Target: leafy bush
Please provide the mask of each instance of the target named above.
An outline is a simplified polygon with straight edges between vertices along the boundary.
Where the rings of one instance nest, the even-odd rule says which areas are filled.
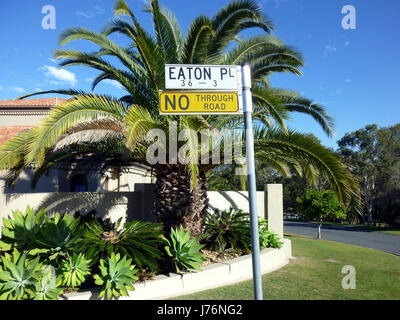
[[[68,256],[61,261],[61,266],[59,270],[60,279],[63,286],[70,288],[74,288],[78,287],[86,280],[87,276],[91,274],[90,270],[91,260],[85,258],[84,254],[80,253],[75,253],[71,256]]]
[[[12,254],[5,253],[5,255],[1,257],[0,274],[0,300],[22,300],[26,299],[47,300],[54,300],[62,293],[62,289],[56,287],[56,284],[52,286],[52,284],[49,273],[43,272],[47,270],[39,261],[39,257],[32,259],[24,253],[22,254],[15,249]]]
[[[268,229],[268,227],[267,220],[263,218],[259,218],[258,221],[259,231],[259,235],[260,249],[263,249],[269,247],[270,243],[269,241],[270,233]]]
[[[132,283],[139,279],[135,275],[137,272],[134,265],[132,265],[132,259],[127,259],[125,255],[121,260],[120,254],[111,253],[110,258],[106,259],[100,259],[100,265],[99,267],[100,271],[99,275],[94,275],[95,283],[103,287],[99,295],[99,299],[104,296],[108,299],[111,299],[113,297],[128,296],[128,290],[134,290]]]
[[[87,247],[87,256],[91,258],[104,258],[108,257],[113,253],[119,253],[127,256],[133,259],[139,268],[147,267],[155,271],[158,267],[157,259],[163,258],[161,252],[158,248],[158,244],[162,243],[162,225],[148,222],[134,221],[125,223],[122,229],[118,230],[121,220],[120,218],[112,231],[106,231],[99,221],[93,220],[86,224],[87,229],[80,244],[80,248],[84,251]]]
[[[268,223],[266,219],[264,218],[258,218],[259,240],[260,248],[261,250],[265,248],[281,248],[283,244],[283,243],[280,238],[277,234],[273,232],[268,230]],[[248,245],[250,249],[251,247],[251,237],[249,237],[249,243]],[[248,231],[250,235],[250,225]]]
[[[280,238],[277,234],[268,230],[267,221],[264,219],[259,219],[259,235],[260,249],[269,248],[281,248],[283,244],[283,243]]]
[[[66,213],[62,218],[58,212],[53,218],[47,218],[45,222],[40,229],[36,237],[34,238],[33,243],[36,249],[32,250],[31,254],[36,254],[38,253],[42,255],[49,261],[58,261],[58,257],[65,257],[68,252],[73,252],[77,247],[80,242],[84,232],[84,229],[79,224],[81,221]]]
[[[27,250],[31,248],[32,242],[38,234],[40,227],[46,219],[47,214],[43,208],[36,213],[31,207],[27,206],[24,214],[18,210],[12,212],[12,218],[3,218],[2,239],[1,237],[0,246],[1,250],[8,251],[15,248],[19,250]]]
[[[248,251],[250,247],[250,225],[249,214],[231,207],[229,210],[217,210],[213,213],[209,211],[203,222],[203,241],[205,241],[212,250],[222,251],[228,248],[240,249]]]
[[[199,270],[199,264],[204,261],[203,259],[203,255],[200,251],[205,245],[197,245],[198,237],[190,238],[190,229],[185,233],[183,228],[181,225],[180,228],[175,229],[171,228],[171,232],[170,237],[171,241],[165,238],[164,239],[167,245],[165,249],[169,257],[171,257],[177,272],[181,272],[181,268],[185,270]]]

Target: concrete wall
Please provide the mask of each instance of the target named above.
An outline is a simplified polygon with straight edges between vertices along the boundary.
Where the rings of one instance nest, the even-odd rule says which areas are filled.
[[[136,183],[132,191],[120,192],[81,192],[77,193],[63,192],[12,193],[6,194],[0,192],[0,228],[2,225],[2,218],[10,215],[13,210],[20,210],[24,212],[27,205],[37,209],[44,207],[52,214],[58,212],[62,213],[67,212],[74,213],[78,211],[84,215],[95,209],[98,216],[110,218],[114,222],[121,217],[125,220],[129,221],[137,219],[147,221],[156,221],[155,217],[152,213],[153,201],[154,185],[150,183]],[[283,236],[283,213],[281,201],[282,197],[282,185],[269,185],[268,192],[257,192],[258,208],[258,215],[261,217],[268,217],[269,225],[269,229]],[[219,209],[223,210],[232,207],[242,210],[249,213],[248,192],[224,191],[208,191],[210,209]],[[0,179],[0,191],[4,184],[4,180]]]
[[[240,209],[245,212],[249,212],[249,197],[247,191],[209,191],[208,193],[210,209],[218,209],[223,210],[228,209],[232,207],[236,209]],[[264,192],[260,190],[257,194],[257,202],[258,216],[263,218],[266,217],[265,210]]]
[[[282,238],[283,236],[283,193],[282,184],[267,184],[265,187],[265,194],[264,192],[265,202],[266,216],[268,220],[268,229],[276,233]]]
[[[20,194],[10,194],[0,199],[0,227],[3,225],[2,218],[11,215],[12,211],[17,210],[24,212],[27,205],[35,209],[46,208],[50,215],[57,213],[63,213],[67,212],[71,213],[75,213],[79,211],[80,215],[85,215],[95,209],[98,217],[109,218],[113,221],[117,221],[121,216],[124,221],[141,220],[154,222],[155,218],[151,213],[151,207],[147,205],[149,202],[148,196],[151,192],[145,189],[141,192],[140,191],[132,192],[110,192],[102,193],[98,192],[60,193],[42,193]],[[147,191],[147,196],[144,194]]]

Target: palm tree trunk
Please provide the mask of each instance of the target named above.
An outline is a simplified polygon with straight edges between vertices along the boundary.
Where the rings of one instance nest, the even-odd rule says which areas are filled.
[[[166,164],[156,166],[154,171],[156,178],[156,190],[154,202],[154,212],[159,222],[163,223],[165,232],[169,233],[171,229],[182,225],[185,231],[191,230],[191,236],[193,237],[201,234],[201,228],[202,220],[208,206],[208,202],[206,181],[206,177],[204,173],[200,173],[195,186],[191,187],[191,173],[185,166],[178,164],[174,165]]]

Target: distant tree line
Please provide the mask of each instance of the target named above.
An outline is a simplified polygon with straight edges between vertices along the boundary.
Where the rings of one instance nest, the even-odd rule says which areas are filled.
[[[353,132],[345,134],[338,142],[338,153],[342,156],[359,183],[361,195],[363,200],[363,213],[360,218],[360,222],[371,224],[378,222],[383,222],[392,226],[396,226],[400,225],[400,123],[390,127],[378,128],[378,125],[372,124]]]
[[[343,208],[346,213],[346,220],[353,223],[378,224],[385,224],[391,226],[400,226],[400,221],[400,123],[393,126],[379,128],[375,123],[350,133],[346,133],[338,142],[337,155],[343,158],[359,185],[362,202],[361,212],[357,213],[351,207]],[[264,185],[268,183],[283,183],[283,189],[284,209],[285,213],[299,213],[297,198],[304,196],[309,188],[321,191],[329,189],[329,185],[322,177],[317,177],[314,183],[310,183],[305,172],[295,172],[288,176],[283,175],[275,169],[270,168],[260,161],[256,162],[257,177],[257,190],[264,190]],[[227,165],[219,167],[217,171],[212,171],[209,176],[209,190],[244,190],[246,180],[234,174],[235,168]],[[337,217],[331,219],[337,222]]]

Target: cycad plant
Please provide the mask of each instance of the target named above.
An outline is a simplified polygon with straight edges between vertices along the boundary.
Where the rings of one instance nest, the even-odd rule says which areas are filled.
[[[120,229],[121,219],[119,219],[114,229],[107,231],[103,227],[96,219],[86,223],[86,230],[79,244],[79,250],[85,251],[88,257],[92,258],[96,261],[101,258],[106,258],[110,257],[112,253],[119,253],[133,259],[139,268],[146,268],[154,271],[158,269],[158,261],[163,257],[158,247],[162,241],[162,227],[160,224],[138,221],[126,222]]]
[[[222,251],[229,248],[249,251],[251,242],[250,237],[250,215],[238,209],[231,208],[227,210],[220,210],[218,209],[213,212],[209,212],[203,222],[203,241],[205,241],[211,249]]]
[[[342,202],[347,202],[356,191],[353,179],[338,157],[311,139],[287,129],[286,122],[294,111],[308,114],[317,121],[329,136],[333,133],[333,120],[325,111],[324,107],[292,91],[272,88],[268,77],[275,72],[289,72],[300,76],[304,62],[301,53],[269,34],[275,28],[254,0],[235,0],[225,5],[211,17],[200,15],[190,24],[187,34],[183,35],[177,20],[171,11],[159,4],[158,0],[150,0],[146,10],[153,17],[154,35],[145,30],[124,0],[116,0],[114,7],[116,18],[107,24],[101,33],[79,27],[68,29],[60,35],[60,45],[64,46],[76,40],[85,40],[99,48],[92,52],[63,49],[54,51],[54,57],[61,60],[60,64],[62,68],[79,65],[98,70],[99,74],[93,82],[92,89],[105,80],[116,80],[126,92],[119,98],[72,89],[49,91],[31,94],[53,93],[71,95],[71,99],[55,107],[39,126],[12,139],[0,147],[0,169],[7,170],[10,178],[16,178],[24,167],[34,162],[40,173],[44,172],[43,167],[55,164],[54,160],[46,162],[50,153],[59,151],[69,144],[76,143],[82,144],[107,139],[117,138],[122,139],[136,161],[146,162],[146,151],[151,142],[145,136],[153,129],[162,129],[168,137],[170,121],[175,121],[178,133],[191,129],[194,134],[186,135],[186,141],[176,141],[179,149],[184,143],[189,146],[191,162],[187,163],[157,163],[152,165],[156,181],[157,196],[154,203],[154,212],[167,231],[182,224],[185,230],[192,229],[192,236],[201,234],[201,223],[208,205],[205,173],[218,164],[199,164],[194,160],[201,159],[201,150],[196,143],[202,129],[233,129],[244,132],[242,116],[159,116],[158,90],[164,89],[164,67],[165,63],[239,65],[246,62],[251,66],[254,126],[256,130],[255,148],[258,157],[268,165],[276,167],[284,174],[302,168],[312,176],[318,173],[326,177]],[[115,33],[125,36],[130,43],[126,46],[119,45],[109,37]],[[246,38],[241,37],[241,32],[250,29],[260,30],[260,34]],[[168,146],[174,142],[167,139],[164,146],[167,152],[166,159],[170,158]],[[76,155],[71,153],[60,158],[64,161]]]

